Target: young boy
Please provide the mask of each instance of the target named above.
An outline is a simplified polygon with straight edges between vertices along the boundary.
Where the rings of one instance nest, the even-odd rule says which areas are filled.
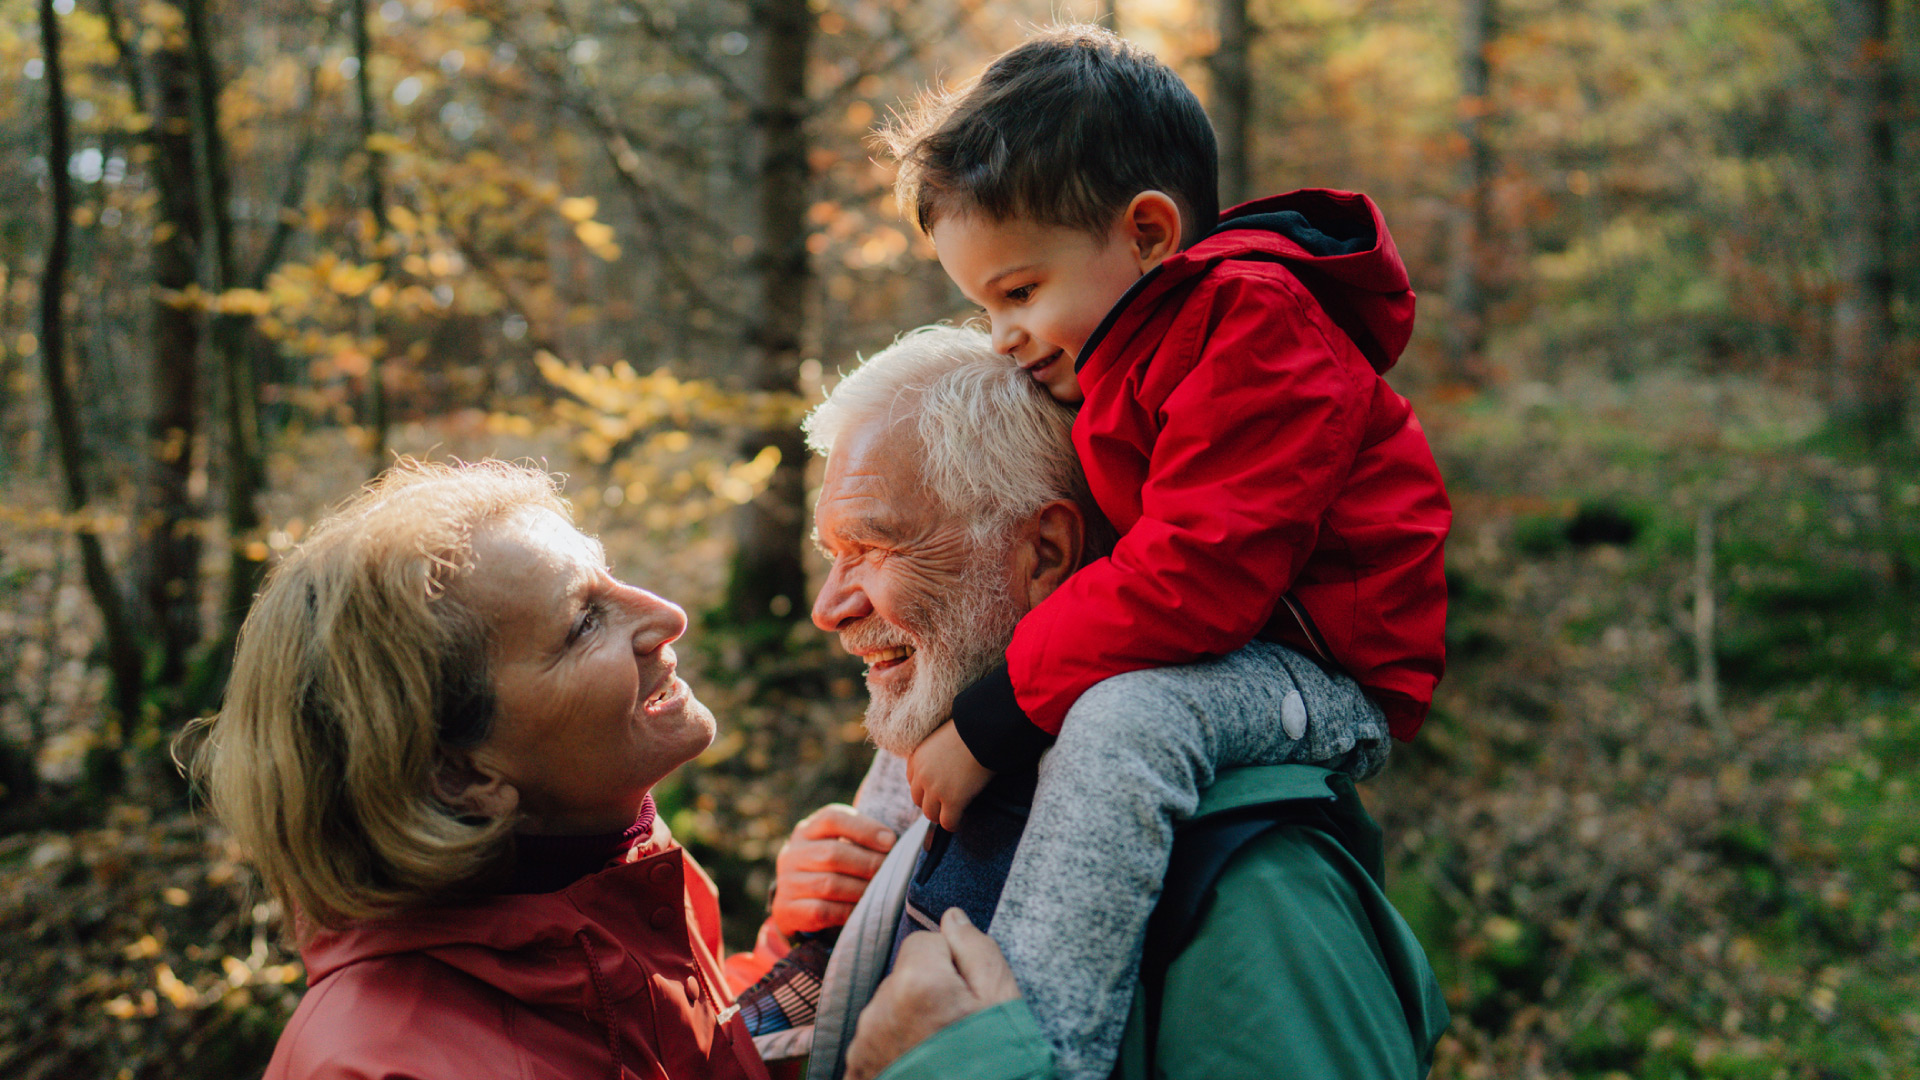
[[[1408,341],[1414,304],[1405,273],[1376,208],[1362,196],[1311,190],[1246,204],[1217,219],[1215,139],[1201,105],[1173,73],[1147,53],[1096,27],[1071,27],[1042,34],[998,58],[971,87],[931,100],[883,135],[900,162],[899,200],[932,238],[943,268],[990,320],[993,340],[1060,401],[1081,406],[1072,434],[1094,496],[1121,537],[1111,556],[1090,562],[1019,622],[1004,665],[956,697],[952,717],[908,759],[914,802],[949,829],[994,773],[1030,769],[1050,743],[1034,805],[991,925],[1067,1077],[1106,1077],[1131,1004],[1147,917],[1166,867],[1174,822],[1190,814],[1218,767],[1308,762],[1367,777],[1385,762],[1388,733],[1406,740],[1419,728],[1442,670],[1445,591],[1440,554],[1451,513],[1432,455],[1408,404],[1380,378]]]

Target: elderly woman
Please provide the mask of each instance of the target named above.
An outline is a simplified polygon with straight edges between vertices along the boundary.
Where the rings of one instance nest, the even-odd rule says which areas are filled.
[[[278,1043],[267,1078],[766,1077],[723,978],[715,887],[656,818],[649,789],[712,742],[715,721],[677,676],[672,642],[687,628],[682,609],[611,575],[599,544],[575,529],[548,474],[493,461],[464,467],[402,463],[326,519],[272,574],[243,628],[225,705],[194,762],[213,806],[293,920],[311,987]]]

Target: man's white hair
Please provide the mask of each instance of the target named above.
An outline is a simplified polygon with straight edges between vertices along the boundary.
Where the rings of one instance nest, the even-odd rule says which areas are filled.
[[[875,419],[887,423],[910,422],[922,448],[921,479],[943,509],[967,524],[976,545],[997,541],[1011,525],[1057,498],[1073,501],[1086,512],[1091,526],[1100,521],[1071,445],[1072,411],[1056,401],[1010,357],[993,349],[989,336],[976,328],[935,325],[906,331],[891,345],[861,362],[803,422],[809,448],[824,457],[848,430]]]

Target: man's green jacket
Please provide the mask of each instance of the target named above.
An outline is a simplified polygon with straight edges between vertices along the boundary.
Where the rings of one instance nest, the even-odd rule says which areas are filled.
[[[1288,765],[1226,771],[1204,795],[1196,818],[1291,800],[1315,800],[1318,823],[1284,823],[1247,844],[1225,867],[1191,941],[1167,970],[1154,1055],[1148,1056],[1145,994],[1136,995],[1117,1072],[1124,1080],[1269,1080],[1419,1080],[1429,1072],[1434,1046],[1450,1019],[1423,949],[1384,893],[1380,833],[1346,777],[1316,767]],[[970,1016],[942,1030],[893,1063],[880,1080],[1041,1080],[1055,1076],[1051,1052],[1024,1001],[1017,999]]]

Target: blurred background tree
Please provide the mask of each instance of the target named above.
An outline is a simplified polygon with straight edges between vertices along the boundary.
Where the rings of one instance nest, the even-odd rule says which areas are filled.
[[[857,666],[807,623],[809,467],[794,420],[849,363],[911,325],[971,315],[900,211],[867,139],[877,120],[923,85],[963,77],[1052,17],[1102,20],[1172,62],[1208,103],[1221,137],[1223,202],[1306,185],[1365,190],[1383,206],[1421,297],[1423,321],[1393,383],[1419,405],[1456,498],[1450,674],[1432,725],[1370,793],[1396,840],[1396,894],[1437,957],[1458,1017],[1438,1069],[1443,1076],[1904,1075],[1920,1032],[1920,837],[1914,803],[1920,478],[1914,435],[1920,130],[1912,0],[1069,0],[535,0],[0,0],[0,282],[0,668],[0,929],[30,946],[0,960],[0,1073],[162,1076],[256,1071],[300,985],[236,854],[197,831],[163,748],[183,720],[216,708],[234,633],[263,571],[330,505],[396,453],[531,456],[566,474],[581,521],[604,535],[621,571],[704,612],[693,663],[724,733],[661,801],[750,927],[772,853],[796,816],[849,790],[865,763]]]

